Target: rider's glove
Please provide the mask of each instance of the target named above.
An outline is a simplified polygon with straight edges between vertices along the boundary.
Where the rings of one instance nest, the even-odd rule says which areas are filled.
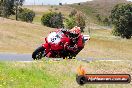
[[[76,44],[75,43],[73,50],[74,52],[78,51],[78,48]]]
[[[78,48],[76,44],[72,47],[70,46],[67,47],[68,50],[75,52],[78,51]]]

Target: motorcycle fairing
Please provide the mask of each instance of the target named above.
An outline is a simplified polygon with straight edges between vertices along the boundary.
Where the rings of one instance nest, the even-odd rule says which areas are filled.
[[[54,44],[58,44],[61,40],[62,36],[61,37],[61,33],[52,32],[52,34],[51,32],[47,38],[48,43]]]

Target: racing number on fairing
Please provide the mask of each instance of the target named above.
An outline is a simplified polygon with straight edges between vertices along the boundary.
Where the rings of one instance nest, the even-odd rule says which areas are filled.
[[[61,40],[61,36],[54,32],[50,34],[49,33],[48,39],[47,37],[48,42],[55,43],[59,43]]]
[[[55,38],[51,38],[51,42],[55,42],[56,38],[54,37]]]

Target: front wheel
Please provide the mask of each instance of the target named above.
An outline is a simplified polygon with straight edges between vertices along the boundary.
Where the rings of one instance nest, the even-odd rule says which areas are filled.
[[[45,51],[44,47],[41,46],[37,48],[32,54],[32,58],[35,60],[37,60],[42,59],[43,55],[44,57]]]

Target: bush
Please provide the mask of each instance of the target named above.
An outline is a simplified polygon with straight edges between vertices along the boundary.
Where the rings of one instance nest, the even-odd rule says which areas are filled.
[[[106,25],[110,25],[110,22],[108,18],[104,18],[103,23]]]
[[[65,28],[70,29],[74,27],[75,26],[76,26],[75,18],[71,17],[70,17],[66,19],[65,20],[64,24]]]
[[[75,26],[77,26],[81,28],[81,32],[84,32],[84,30],[83,30],[85,27],[86,26],[84,16],[81,14],[74,11],[72,12],[75,12],[74,15],[71,16],[71,15],[68,16],[70,17],[65,20],[65,27],[70,29],[74,27]],[[71,11],[70,15],[72,13]],[[75,15],[75,13],[76,13],[76,14]]]
[[[113,34],[116,36],[122,36],[120,37],[130,39],[132,35],[132,4],[119,4],[115,6],[111,12],[111,16],[112,24],[113,22],[115,29],[114,27]]]
[[[41,21],[41,23],[46,26],[54,28],[62,28],[63,26],[63,18],[61,13],[51,12],[47,13],[46,13],[42,16]]]
[[[33,11],[26,8],[20,8],[19,10],[18,17],[20,20],[28,22],[32,22],[35,16],[35,12],[33,12]]]
[[[81,5],[81,3],[78,3],[78,5]]]
[[[77,10],[74,9],[70,12],[69,17],[72,17],[76,15],[77,14]]]
[[[81,32],[84,32],[84,30],[83,30],[85,27],[86,26],[84,17],[82,17],[84,16],[80,14],[76,14],[75,20],[76,22],[76,24],[79,28],[80,26]]]
[[[100,14],[97,14],[96,17],[98,21],[98,22],[102,22],[102,20]]]

